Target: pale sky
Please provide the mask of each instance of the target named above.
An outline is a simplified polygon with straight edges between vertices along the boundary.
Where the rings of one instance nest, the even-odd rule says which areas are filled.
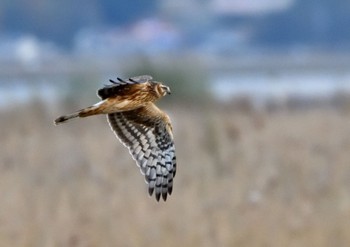
[[[239,0],[211,0],[211,6],[215,12],[226,13],[249,14],[255,14],[271,12],[284,10],[290,7],[294,2],[294,0],[243,0],[245,1]]]

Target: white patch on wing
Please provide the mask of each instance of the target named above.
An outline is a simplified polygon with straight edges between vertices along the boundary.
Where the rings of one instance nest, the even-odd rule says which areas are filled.
[[[98,107],[102,105],[102,104],[106,102],[106,100],[103,100],[93,105],[94,107]]]
[[[131,101],[129,100],[123,100],[122,102],[116,103],[115,102],[114,107],[122,108],[128,105]]]

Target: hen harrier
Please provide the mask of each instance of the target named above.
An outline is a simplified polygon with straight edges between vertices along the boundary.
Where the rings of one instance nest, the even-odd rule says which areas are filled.
[[[159,82],[153,81],[151,76],[143,75],[124,80],[117,77],[117,81],[110,80],[111,84],[104,87],[98,90],[97,94],[102,100],[102,101],[74,113],[57,118],[54,122],[57,125],[65,122],[70,119],[80,117],[86,117],[99,114],[107,114],[107,118],[111,128],[122,143],[126,146],[142,172],[145,176],[145,180],[148,185],[148,192],[151,197],[154,191],[157,202],[162,197],[165,202],[167,195],[172,193],[173,182],[176,172],[176,160],[172,129],[170,118],[155,105],[154,102],[164,96],[170,93],[170,88]]]

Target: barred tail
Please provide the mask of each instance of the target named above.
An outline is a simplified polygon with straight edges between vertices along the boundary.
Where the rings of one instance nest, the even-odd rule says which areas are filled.
[[[79,112],[77,112],[75,113],[63,116],[61,116],[54,120],[54,124],[57,125],[65,122],[71,119],[79,117]]]
[[[100,104],[98,103],[94,105],[81,110],[74,113],[58,117],[58,118],[54,120],[54,124],[57,125],[65,122],[71,119],[79,117],[86,117],[94,115],[101,114],[102,113],[99,107]]]

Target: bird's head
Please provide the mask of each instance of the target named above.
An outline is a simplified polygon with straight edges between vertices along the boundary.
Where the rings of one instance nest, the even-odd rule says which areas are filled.
[[[170,88],[167,86],[159,82],[156,85],[155,90],[156,88],[156,93],[157,93],[159,97],[162,97],[168,94],[171,94]]]

